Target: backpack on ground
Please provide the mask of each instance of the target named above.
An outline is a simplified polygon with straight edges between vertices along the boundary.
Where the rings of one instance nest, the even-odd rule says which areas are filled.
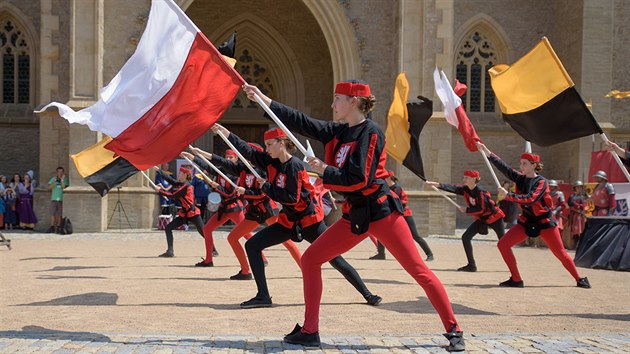
[[[61,224],[61,228],[60,233],[64,235],[68,235],[73,233],[73,227],[71,222],[69,218],[67,217],[63,217]]]

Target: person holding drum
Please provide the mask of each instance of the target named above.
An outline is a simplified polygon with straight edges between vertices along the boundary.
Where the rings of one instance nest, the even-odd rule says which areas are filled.
[[[237,258],[240,265],[240,269],[238,273],[229,278],[233,280],[251,280],[253,277],[244,250],[239,241],[242,236],[249,240],[252,236],[251,232],[260,225],[265,224],[270,225],[276,222],[279,209],[276,203],[263,193],[256,182],[254,174],[248,169],[244,163],[238,160],[234,161],[193,147],[191,150],[194,154],[203,156],[232,176],[239,176],[237,182],[238,187],[236,189],[237,193],[248,202],[245,208],[244,219],[234,227],[227,237],[228,242]],[[295,244],[290,240],[283,242],[283,244],[289,251],[299,267],[300,265],[301,253]],[[264,151],[260,145],[253,143],[247,143],[253,148],[260,152]],[[267,176],[263,171],[256,169],[257,173],[261,176]]]
[[[187,222],[192,221],[200,235],[204,238],[203,227],[203,222],[200,215],[200,210],[195,206],[193,188],[190,182],[192,178],[192,170],[181,167],[177,176],[177,180],[162,170],[157,170],[157,173],[165,180],[173,186],[167,190],[159,184],[155,187],[156,192],[165,197],[179,200],[181,207],[177,214],[177,217],[166,226],[165,230],[167,242],[167,251],[158,257],[174,257],[173,240],[173,235],[172,231]]]

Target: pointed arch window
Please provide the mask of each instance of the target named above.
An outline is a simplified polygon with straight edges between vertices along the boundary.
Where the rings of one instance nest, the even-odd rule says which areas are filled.
[[[457,52],[456,69],[456,78],[461,82],[467,85],[468,89],[466,93],[462,98],[464,104],[467,112],[495,112],[495,96],[490,83],[490,77],[487,70],[497,63],[497,58],[495,46],[481,31],[473,31],[463,42]]]
[[[257,58],[247,49],[243,49],[240,55],[237,56],[236,70],[238,71],[248,84],[257,86],[263,94],[273,97],[273,86],[269,71],[261,60]],[[244,93],[240,92],[235,99],[232,105],[233,108],[256,108],[258,107],[256,103],[247,99]]]
[[[31,46],[23,30],[19,28],[15,22],[11,18],[6,18],[0,21],[0,62],[2,70],[2,84],[0,88],[2,92],[2,103],[9,104],[26,104],[30,103],[31,95]]]

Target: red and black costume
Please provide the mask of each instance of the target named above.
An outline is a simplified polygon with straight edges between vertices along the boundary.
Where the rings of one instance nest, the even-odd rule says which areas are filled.
[[[174,187],[167,191],[162,189],[158,189],[158,193],[168,198],[177,199],[181,206],[177,213],[177,217],[166,226],[165,230],[167,242],[167,251],[160,256],[169,257],[174,257],[173,242],[173,230],[190,221],[194,224],[199,234],[204,238],[203,227],[203,221],[200,215],[200,210],[196,207],[195,203],[193,186],[187,182],[181,182],[173,178],[171,175],[160,170],[156,171],[161,175],[163,179],[169,182]],[[192,171],[181,167],[179,171],[191,175]]]
[[[213,231],[231,219],[234,224],[238,224],[244,220],[243,203],[237,194],[236,190],[232,184],[222,176],[217,174],[208,164],[199,157],[194,157],[194,163],[204,169],[207,175],[216,176],[216,182],[218,185],[214,189],[221,197],[221,202],[216,213],[212,215],[203,228],[206,252],[206,256],[204,260],[196,264],[198,266],[206,266],[213,265],[213,252],[214,248]],[[213,159],[218,158],[213,153]],[[233,153],[229,150],[225,154]],[[247,235],[245,237],[249,237],[252,235]]]
[[[580,285],[581,279],[573,261],[564,248],[556,221],[551,210],[552,202],[546,179],[540,175],[529,177],[513,169],[495,154],[490,154],[489,159],[503,174],[515,183],[516,188],[514,193],[508,193],[504,199],[521,204],[522,213],[519,217],[518,224],[513,227],[499,240],[498,245],[501,254],[511,273],[511,277],[508,281],[501,283],[502,286],[523,287],[523,284],[512,249],[513,246],[522,242],[528,237],[536,237],[540,236],[551,251]],[[529,153],[524,153],[520,157],[533,163],[540,162],[540,156]]]
[[[557,221],[559,230],[564,230],[564,216],[562,214],[566,207],[566,203],[564,193],[558,190],[550,191],[550,195],[552,200],[552,212]]]
[[[569,211],[570,233],[571,236],[574,241],[578,241],[584,231],[585,225],[587,218],[585,214],[588,208],[588,201],[589,197],[582,187],[582,190],[579,194],[576,189],[568,200]],[[578,186],[582,186],[582,182],[580,182],[574,186],[574,190]]]
[[[241,304],[243,308],[271,306],[271,298],[267,285],[264,265],[260,253],[266,248],[289,240],[298,241],[305,239],[312,244],[326,228],[322,206],[317,203],[314,190],[303,162],[294,157],[284,162],[265,153],[253,148],[234,134],[230,134],[229,139],[244,156],[256,166],[267,171],[267,180],[262,187],[262,191],[270,198],[283,206],[278,216],[277,222],[256,233],[245,245],[246,251],[258,290],[257,295],[252,299]],[[341,273],[368,301],[375,296],[367,288],[354,268],[353,268],[341,256],[328,259],[331,265]],[[286,136],[279,128],[265,133],[265,140]]]
[[[251,273],[245,252],[239,241],[242,236],[248,240],[252,237],[251,233],[255,228],[264,223],[270,225],[276,222],[279,211],[277,204],[266,195],[259,187],[255,176],[246,166],[243,162],[239,161],[234,163],[229,160],[213,154],[211,160],[215,165],[220,166],[228,173],[234,176],[238,176],[237,186],[245,188],[245,192],[240,196],[248,202],[245,207],[244,220],[237,224],[228,235],[227,239],[239,262],[241,268],[238,274],[237,274],[230,279],[251,279]],[[295,244],[290,240],[283,242],[283,245],[287,248],[298,265],[300,265],[301,253]],[[261,152],[263,151],[262,147],[252,143],[247,143],[253,148]],[[266,177],[266,173],[259,169],[256,169],[258,175]]]
[[[321,267],[323,263],[350,250],[370,234],[374,235],[390,252],[425,291],[429,299],[439,314],[445,329],[450,332],[459,329],[448,297],[442,284],[432,271],[426,266],[414,244],[409,227],[403,217],[403,208],[398,196],[391,192],[385,180],[389,176],[385,166],[386,158],[384,134],[375,122],[368,119],[355,126],[313,119],[298,111],[273,101],[269,107],[291,130],[323,143],[325,147],[325,162],[327,166],[323,174],[324,186],[346,196],[342,208],[343,217],[327,229],[314,244],[302,256],[302,268],[305,303],[305,320],[302,328],[297,327],[285,340],[295,335],[298,330],[306,334],[319,333],[319,312],[322,293]],[[346,82],[337,84],[335,93],[351,96],[370,96],[368,85]]]
[[[454,185],[442,183],[437,188],[463,196],[466,203],[466,214],[475,218],[475,220],[466,230],[462,236],[462,241],[468,262],[467,265],[458,269],[460,271],[469,271],[473,272],[477,270],[475,260],[473,254],[472,239],[478,234],[487,235],[489,226],[496,232],[499,241],[505,233],[504,225],[503,221],[504,215],[503,211],[496,206],[489,192],[485,190],[478,184],[472,190],[466,185]],[[473,178],[480,178],[479,171],[468,170],[463,175]]]

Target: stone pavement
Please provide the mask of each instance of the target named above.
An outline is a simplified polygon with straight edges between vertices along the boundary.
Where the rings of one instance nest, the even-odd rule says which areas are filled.
[[[191,266],[203,255],[201,240],[195,232],[176,232],[175,237],[176,258],[170,259],[155,258],[164,248],[164,232],[146,230],[128,230],[121,232],[61,235],[20,232],[3,233],[14,242],[14,250],[0,249],[0,353],[225,353],[258,352],[407,353],[444,353],[446,344],[438,318],[422,291],[389,255],[386,261],[366,260],[375,251],[370,241],[364,241],[344,256],[360,273],[371,290],[385,298],[380,307],[366,306],[341,276],[329,266],[323,268],[324,286],[320,326],[322,348],[309,349],[281,343],[282,333],[287,333],[296,321],[302,323],[303,305],[299,270],[284,248],[274,247],[265,252],[271,263],[266,272],[275,307],[269,309],[240,310],[237,304],[255,294],[254,282],[226,280],[239,269],[221,230],[213,235],[221,255],[215,259],[215,267],[199,269]],[[437,260],[428,264],[443,282],[451,299],[455,313],[464,329],[468,353],[589,353],[630,353],[630,273],[578,268],[580,273],[589,277],[595,288],[587,290],[577,288],[560,264],[547,249],[518,248],[514,250],[525,280],[525,289],[505,289],[495,285],[508,276],[493,241],[475,240],[474,245],[479,270],[476,274],[452,271],[462,264],[463,252],[460,240],[428,238]],[[302,243],[297,246],[303,251],[307,245]]]

